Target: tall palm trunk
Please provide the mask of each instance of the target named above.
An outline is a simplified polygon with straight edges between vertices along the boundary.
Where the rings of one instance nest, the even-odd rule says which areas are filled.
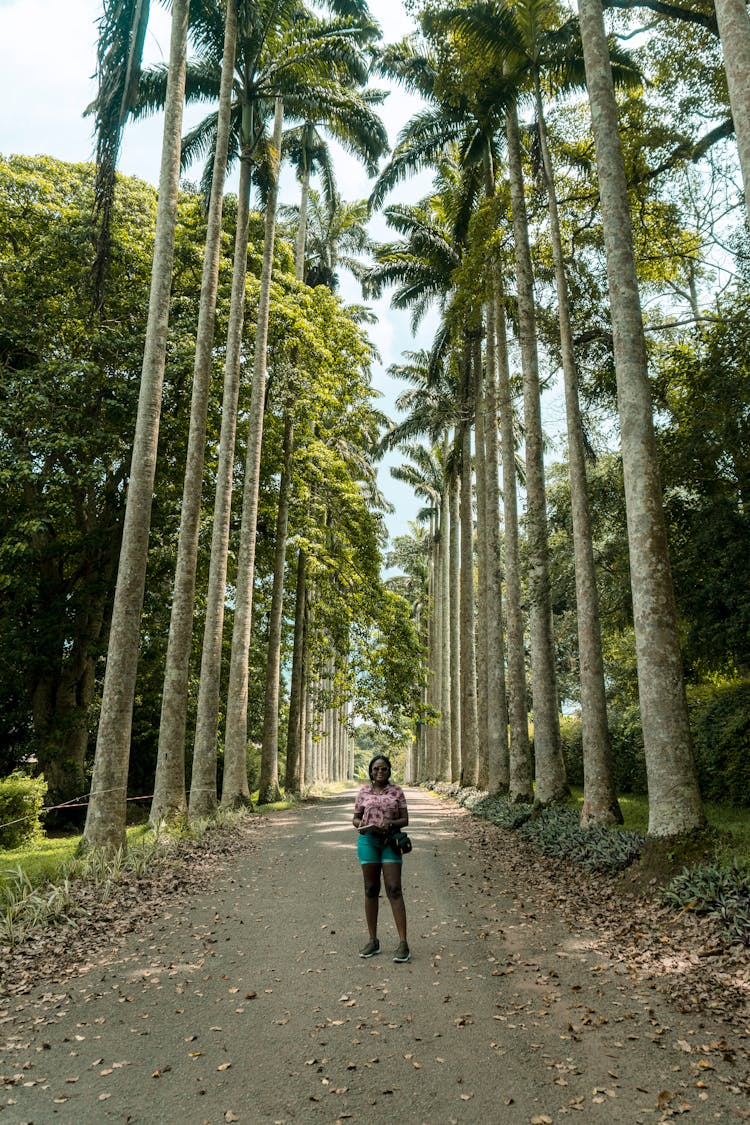
[[[280,798],[278,775],[279,709],[284,580],[294,446],[294,426],[292,416],[289,410],[286,415],[283,442],[284,460],[280,481],[276,530],[275,551],[265,690],[264,715],[259,786],[259,803],[270,803]]]
[[[216,144],[208,215],[197,332],[189,433],[174,588],[164,680],[154,796],[151,808],[151,822],[155,823],[184,813],[186,806],[185,779],[185,740],[193,617],[209,393],[221,242],[221,225],[230,125],[232,84],[236,54],[237,20],[236,0],[227,2]]]
[[[305,275],[305,257],[307,222],[307,213],[311,171],[306,148],[303,148],[304,160],[299,209],[299,220],[295,243],[295,276],[298,281],[303,282]]]
[[[657,459],[642,318],[632,238],[632,230],[609,55],[600,0],[579,0],[580,22],[596,152],[610,296],[621,436],[640,702],[649,795],[649,834],[656,837],[681,834],[702,825],[704,820],[691,745]]]
[[[569,476],[571,496],[580,677],[584,779],[584,798],[581,816],[581,824],[601,824],[622,823],[623,819],[615,791],[608,725],[600,624],[583,435],[578,392],[578,379],[569,310],[567,280],[553,171],[549,150],[540,80],[535,74],[535,95],[541,154],[547,190],[556,284],[567,423]]]
[[[304,550],[299,548],[297,564],[294,633],[286,754],[285,790],[298,795],[302,789],[304,697],[304,656],[306,613],[306,556]]]
[[[428,539],[428,598],[427,621],[427,667],[426,702],[431,712],[436,709],[435,686],[436,639],[435,592],[436,569],[435,564],[435,530],[434,515],[431,515]],[[432,721],[426,726],[425,739],[425,775],[427,779],[437,780],[436,761],[436,741],[437,729]]]
[[[186,52],[189,0],[173,0],[170,55],[151,286],[142,371],[122,543],[114,601],[90,801],[84,834],[85,846],[113,849],[125,845],[127,774],[142,611],[165,364],[179,183],[179,166],[186,67]]]
[[[713,0],[724,57],[724,63],[743,179],[747,213],[750,219],[750,18],[744,0]]]
[[[440,732],[440,763],[439,776],[441,780],[451,781],[451,666],[454,658],[450,642],[450,531],[449,494],[450,486],[446,478],[444,469],[440,508],[440,575],[439,580],[440,602],[440,631],[439,642],[442,654],[441,667],[440,700],[441,717]]]
[[[436,656],[434,672],[435,678],[435,705],[439,718],[435,736],[435,775],[438,780],[446,780],[445,763],[445,748],[449,741],[446,737],[443,719],[445,704],[443,693],[444,677],[444,668],[447,656],[443,643],[443,627],[445,612],[443,597],[443,584],[444,558],[447,548],[443,535],[446,521],[441,501],[438,499],[436,521],[435,582],[435,652]]]
[[[247,253],[249,233],[249,206],[251,183],[250,138],[246,133],[240,168],[232,283],[225,363],[219,455],[215,496],[209,573],[197,710],[189,811],[192,818],[209,815],[217,804],[216,763],[227,568],[228,563],[237,417],[241,368],[240,362],[246,293]]]
[[[316,687],[316,676],[312,673],[307,681],[305,696],[305,717],[304,726],[305,730],[304,753],[304,768],[303,773],[305,790],[309,791],[315,780],[314,745],[313,739],[314,729],[314,703]]]
[[[488,723],[489,790],[493,795],[509,789],[508,715],[503,627],[502,569],[502,553],[500,532],[499,485],[496,318],[494,301],[489,300],[486,307],[487,338],[484,409],[484,448],[486,543],[487,566],[486,596]]]
[[[495,314],[494,320],[497,346],[498,401],[502,470],[502,481],[506,594],[508,674],[509,748],[509,797],[512,802],[524,802],[533,800],[532,768],[528,734],[528,718],[521,581],[513,403],[509,367],[502,276],[498,269],[494,278]]]
[[[484,414],[484,383],[482,366],[481,335],[477,331],[472,342],[472,364],[474,373],[475,457],[476,523],[477,569],[476,611],[477,727],[477,786],[482,790],[489,789],[489,777],[488,664],[489,660],[487,626],[488,600],[487,514],[486,493]]]
[[[457,782],[461,780],[462,764],[461,737],[461,706],[460,639],[461,635],[460,622],[460,479],[454,475],[450,481],[449,507],[450,531],[449,547],[450,553],[449,631],[451,658],[450,675],[451,769],[451,780]]]
[[[267,345],[278,191],[283,109],[282,100],[277,98],[274,121],[271,181],[266,208],[263,257],[257,321],[243,494],[243,501],[228,693],[222,804],[230,807],[250,801],[246,761],[247,741],[247,700],[249,673],[248,664],[251,628],[257,520],[267,363]]]
[[[541,805],[548,805],[566,797],[569,792],[561,753],[551,604],[542,429],[532,270],[524,189],[520,137],[516,106],[512,105],[506,113],[506,126],[518,293],[518,315],[523,375],[527,506],[529,628],[531,655],[536,785],[535,798]]]
[[[462,414],[460,428],[461,450],[460,537],[460,712],[461,734],[461,780],[463,785],[476,785],[478,765],[476,670],[474,630],[474,559],[472,495],[471,412],[472,397],[471,392],[472,367],[470,346],[466,346],[461,366],[461,398]]]

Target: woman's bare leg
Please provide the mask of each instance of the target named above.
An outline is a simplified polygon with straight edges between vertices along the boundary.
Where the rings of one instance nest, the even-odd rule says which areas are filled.
[[[365,893],[365,917],[369,935],[373,939],[377,937],[378,910],[381,876],[381,864],[377,863],[362,864]]]
[[[402,865],[397,863],[386,863],[382,865],[386,892],[388,898],[390,902],[394,920],[400,941],[406,942],[407,938],[407,925],[405,905],[402,892]]]

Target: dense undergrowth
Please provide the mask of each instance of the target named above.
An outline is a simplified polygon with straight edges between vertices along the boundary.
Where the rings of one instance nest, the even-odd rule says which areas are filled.
[[[591,873],[615,874],[626,870],[639,861],[644,851],[645,834],[630,827],[580,826],[578,807],[562,806],[540,809],[531,804],[512,804],[503,797],[496,797],[471,787],[462,788],[456,784],[437,783],[427,786],[440,794],[453,797],[474,815],[510,831],[518,831],[518,836],[546,857],[571,861]],[[724,942],[750,946],[750,864],[729,854],[724,843],[724,861],[687,867],[658,892],[662,901],[678,910],[689,910],[715,919]]]
[[[12,950],[34,930],[54,922],[68,920],[80,883],[94,883],[107,898],[121,880],[132,875],[139,876],[174,857],[185,840],[198,841],[211,829],[236,828],[249,813],[245,810],[218,810],[213,817],[197,821],[187,827],[152,830],[142,825],[128,830],[128,847],[111,852],[95,850],[79,855],[76,849],[81,837],[64,838],[65,848],[44,849],[45,840],[36,842],[47,862],[36,864],[34,845],[16,854],[16,863],[11,863],[6,852],[0,871],[0,945]]]

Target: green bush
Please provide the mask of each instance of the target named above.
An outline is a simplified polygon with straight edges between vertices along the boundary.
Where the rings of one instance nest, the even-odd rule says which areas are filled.
[[[691,910],[698,914],[706,914],[716,919],[724,938],[732,943],[739,943],[750,947],[750,873],[736,862],[728,867],[716,865],[705,865],[686,869],[673,879],[662,895],[663,901],[676,909]]]
[[[689,694],[691,725],[693,735],[696,761],[702,794],[705,800],[723,802],[745,807],[750,806],[750,683],[745,681],[710,688],[692,689]]]
[[[639,710],[636,705],[620,713],[610,712],[610,736],[613,760],[613,769],[615,788],[618,793],[632,793],[645,794],[647,790],[644,752]],[[580,716],[562,716],[560,725],[561,743],[569,785],[582,788],[584,783],[582,725]]]
[[[576,787],[583,787],[584,778],[583,767],[582,724],[579,716],[562,716],[560,722],[561,746],[565,764],[567,779],[569,784]]]
[[[645,794],[647,790],[646,768],[639,706],[635,704],[610,716],[610,731],[615,789],[619,793]]]
[[[0,780],[0,847],[8,849],[17,847],[32,839],[42,831],[39,816],[42,807],[47,788],[44,778],[32,778],[17,770],[4,779]]]
[[[535,815],[518,829],[519,836],[531,844],[540,852],[548,857],[572,860],[588,871],[597,872],[616,872],[624,869],[641,857],[644,841],[640,833],[612,829],[601,826],[581,827],[578,809],[551,807]]]

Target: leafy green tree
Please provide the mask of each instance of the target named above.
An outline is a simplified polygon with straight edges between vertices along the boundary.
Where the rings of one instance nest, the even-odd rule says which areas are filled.
[[[657,406],[657,430],[676,593],[689,676],[746,673],[750,665],[750,610],[747,597],[748,493],[750,489],[750,435],[747,405],[750,388],[750,371],[745,343],[750,325],[750,299],[745,291],[716,305],[717,316],[676,341],[658,348],[654,361]]]
[[[119,182],[111,224],[110,315],[105,325],[92,320],[86,280],[93,222],[94,167],[18,157],[0,163],[0,241],[5,281],[0,359],[2,367],[2,557],[2,684],[15,761],[33,752],[49,781],[51,800],[67,800],[86,792],[88,742],[97,707],[100,669],[111,612],[131,455],[128,438],[134,424],[144,339],[143,309],[147,300],[156,205],[155,191],[131,177]],[[162,437],[162,466],[157,514],[167,540],[173,532],[174,485],[185,441],[181,402],[192,359],[188,342],[198,307],[188,277],[206,229],[195,198],[184,198],[179,206],[184,233],[177,246],[175,327],[170,337],[171,363],[165,391],[169,408]]]

